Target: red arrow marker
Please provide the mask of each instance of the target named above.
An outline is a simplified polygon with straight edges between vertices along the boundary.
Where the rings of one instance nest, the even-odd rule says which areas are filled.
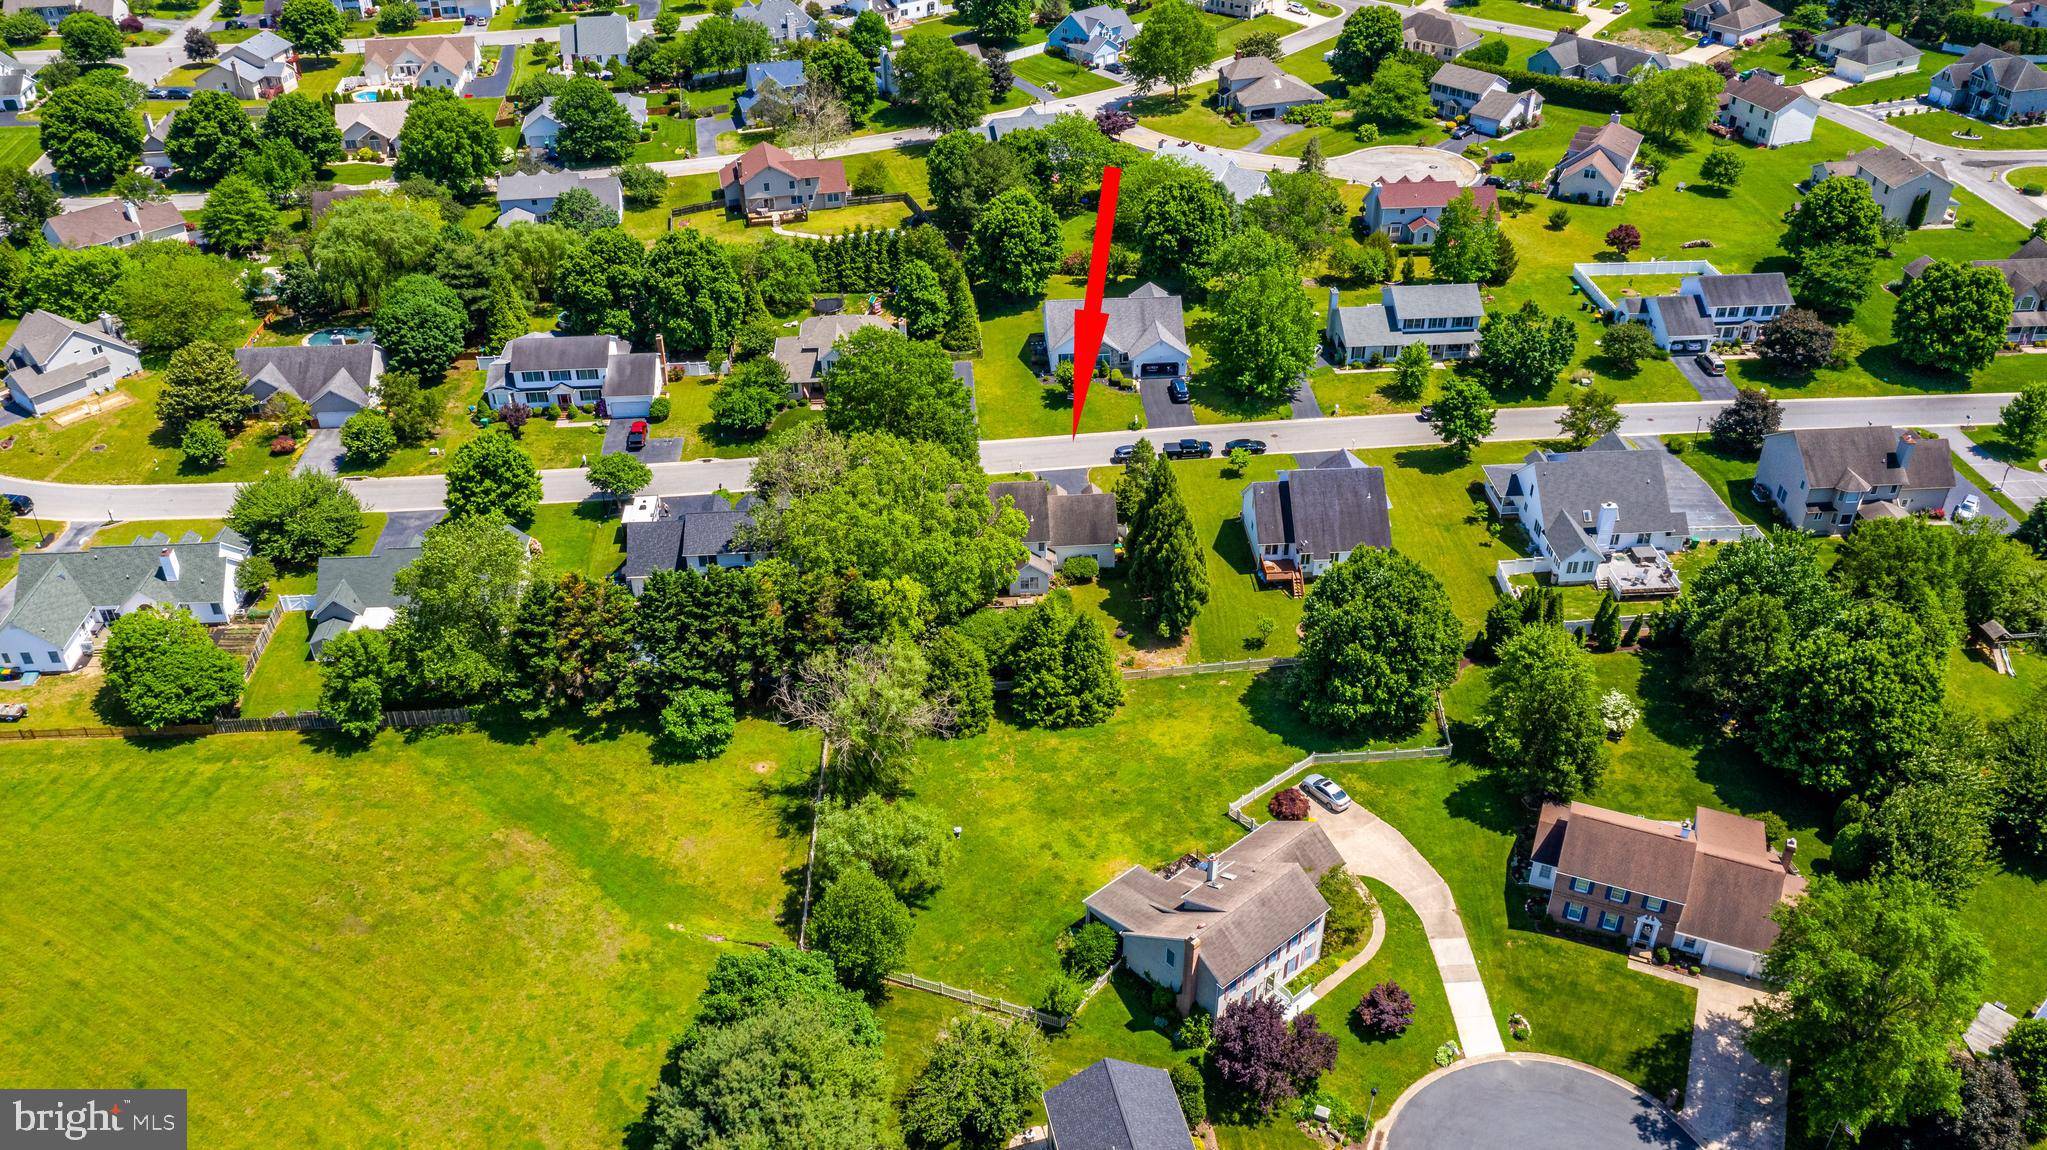
[[[1086,399],[1105,333],[1107,318],[1103,308],[1104,284],[1111,243],[1120,178],[1120,167],[1110,166],[1103,170],[1090,268],[1084,301],[1074,318],[1074,411],[1072,435],[1077,436]]]

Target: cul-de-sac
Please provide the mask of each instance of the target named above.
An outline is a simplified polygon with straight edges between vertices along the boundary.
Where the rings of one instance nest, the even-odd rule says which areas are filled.
[[[640,1150],[2041,1150],[2047,1134],[2047,4],[2031,0],[238,0],[5,0],[0,34],[0,1145],[616,1148]]]

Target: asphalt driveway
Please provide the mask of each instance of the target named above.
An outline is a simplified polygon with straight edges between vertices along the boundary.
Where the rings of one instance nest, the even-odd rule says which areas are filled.
[[[657,438],[649,436],[641,450],[630,453],[647,465],[680,462],[685,442],[681,437]],[[626,441],[633,420],[615,418],[611,420],[606,429],[601,450],[605,454],[627,452]]]
[[[1179,404],[1171,401],[1168,391],[1169,380],[1161,378],[1147,378],[1137,381],[1147,428],[1193,427],[1197,423],[1190,404]]]
[[[1663,1109],[1634,1090],[1592,1070],[1572,1064],[1521,1058],[1506,1058],[1467,1063],[1425,1085],[1402,1101],[1392,1123],[1386,1150],[1698,1150],[1698,1146]]]
[[[1683,376],[1695,389],[1703,400],[1733,400],[1738,391],[1726,377],[1709,375],[1697,365],[1694,354],[1680,354],[1672,356],[1672,362]]]

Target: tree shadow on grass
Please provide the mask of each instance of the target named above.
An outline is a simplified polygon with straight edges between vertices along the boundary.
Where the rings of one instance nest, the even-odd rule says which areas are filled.
[[[1403,469],[1410,469],[1427,476],[1440,476],[1450,474],[1471,466],[1470,462],[1459,455],[1455,449],[1447,445],[1440,446],[1411,448],[1398,451],[1393,456],[1397,466]]]
[[[1654,1037],[1647,1045],[1632,1052],[1627,1057],[1628,1077],[1642,1086],[1644,1090],[1661,1100],[1681,1095],[1687,1084],[1693,1031],[1690,1026],[1669,1030]]]

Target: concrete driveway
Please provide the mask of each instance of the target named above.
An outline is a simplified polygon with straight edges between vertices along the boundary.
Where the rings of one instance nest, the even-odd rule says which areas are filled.
[[[1587,1067],[1558,1060],[1512,1057],[1462,1063],[1425,1081],[1402,1099],[1390,1119],[1386,1150],[1700,1150],[1665,1109],[1625,1083]]]
[[[1147,428],[1193,427],[1197,423],[1190,404],[1173,403],[1169,395],[1167,379],[1145,378],[1137,381]]]
[[[1705,1150],[1782,1150],[1785,1141],[1787,1084],[1784,1068],[1763,1065],[1748,1052],[1744,1040],[1747,1029],[1743,1008],[1763,994],[1759,987],[1713,978],[1691,980],[1698,989],[1683,1118],[1688,1127],[1704,1141]]]

